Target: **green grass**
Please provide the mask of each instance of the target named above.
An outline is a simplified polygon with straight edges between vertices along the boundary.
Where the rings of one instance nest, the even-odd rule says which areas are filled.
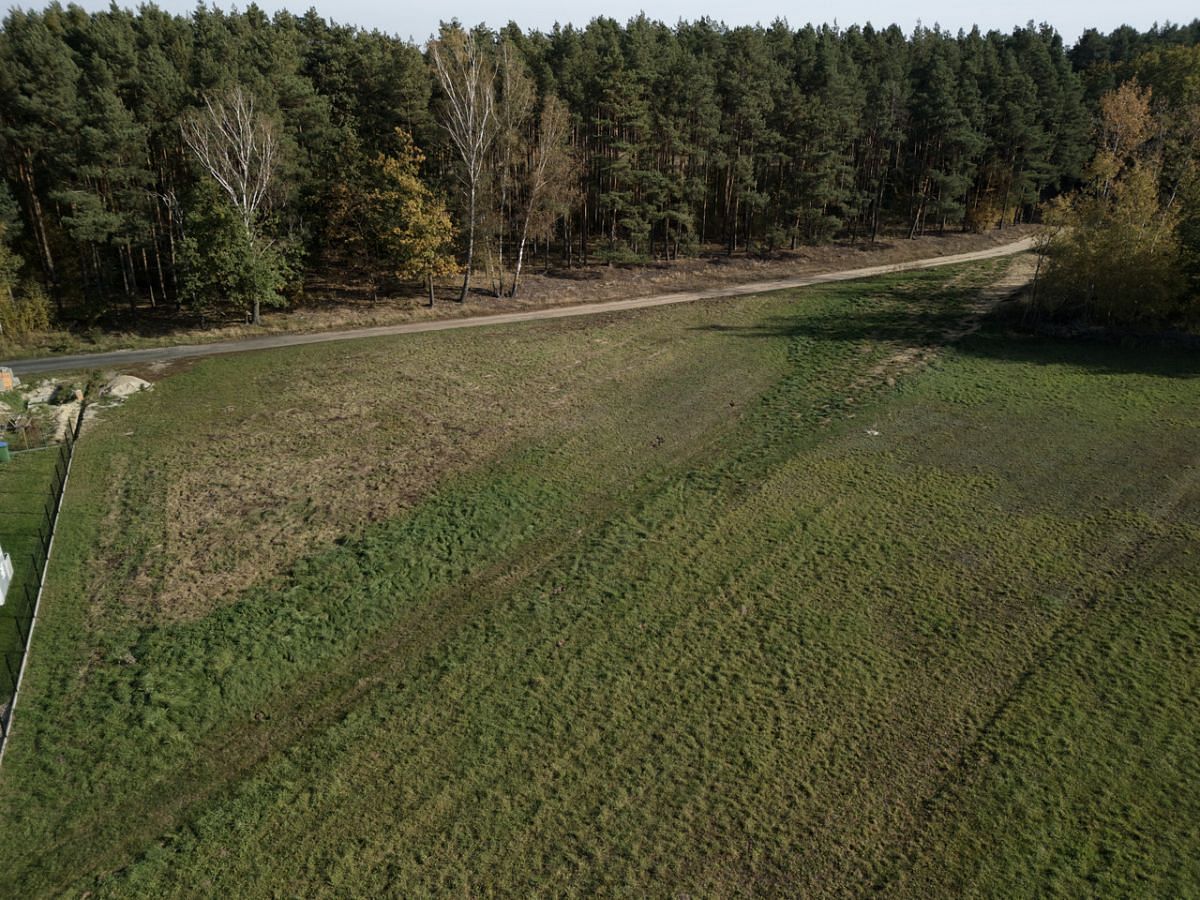
[[[55,467],[63,465],[58,446],[47,449],[15,452],[8,463],[0,463],[0,545],[12,558],[14,574],[4,606],[0,608],[0,652],[4,653],[8,664],[0,666],[0,703],[7,702],[13,693],[15,676],[19,668],[23,636],[28,634],[32,600],[36,593],[44,547],[43,542],[50,532],[47,514],[51,504],[50,490],[55,481]]]
[[[997,265],[570,322],[208,360],[109,413],[79,446],[42,628],[0,786],[5,892],[30,895],[89,890],[108,896],[434,893],[679,895],[1149,893],[1183,896],[1200,890],[1196,646],[1200,631],[1200,502],[1195,358],[1183,354],[1015,337],[992,325],[913,368],[907,349],[934,344]],[[360,400],[358,440],[294,448],[354,510],[319,506],[294,470],[273,481],[270,435],[293,406],[323,431],[348,406]],[[226,566],[269,559],[259,579],[205,601],[160,559],[172,554]],[[240,517],[178,528],[181,509],[249,497]],[[207,494],[188,472],[224,472]],[[373,505],[403,485],[403,503]]]

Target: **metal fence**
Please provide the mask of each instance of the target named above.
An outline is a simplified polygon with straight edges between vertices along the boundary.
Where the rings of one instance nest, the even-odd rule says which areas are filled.
[[[40,509],[35,508],[26,515],[38,518],[35,530],[32,526],[25,529],[33,534],[32,544],[13,556],[13,566],[24,574],[12,583],[0,612],[0,637],[5,664],[0,672],[0,759],[7,742],[9,731],[35,623],[62,500],[75,447],[83,420],[86,404],[81,404],[78,414],[60,443],[30,453],[54,454],[44,501]]]

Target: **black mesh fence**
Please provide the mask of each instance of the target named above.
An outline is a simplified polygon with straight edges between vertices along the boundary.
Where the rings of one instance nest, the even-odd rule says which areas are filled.
[[[0,463],[0,545],[11,560],[12,578],[0,609],[0,651],[5,659],[0,671],[0,743],[7,740],[14,703],[38,608],[42,585],[72,456],[83,418],[84,409],[82,404],[73,421],[55,440],[40,440],[27,449],[9,440],[10,460]]]

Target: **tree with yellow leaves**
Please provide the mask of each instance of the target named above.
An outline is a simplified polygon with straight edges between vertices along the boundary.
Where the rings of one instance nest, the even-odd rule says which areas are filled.
[[[1097,149],[1088,172],[1088,183],[1083,189],[1054,203],[1045,218],[1051,228],[1039,247],[1047,270],[1036,287],[1035,311],[1059,317],[1086,318],[1107,325],[1156,325],[1187,314],[1179,230],[1180,216],[1176,180],[1164,177],[1164,127],[1153,110],[1151,90],[1132,80],[1101,97]]]
[[[406,130],[395,129],[396,151],[390,155],[380,153],[359,184],[344,183],[335,190],[331,207],[330,230],[339,237],[347,252],[370,276],[374,285],[382,273],[403,281],[423,281],[432,307],[434,301],[434,279],[458,271],[453,252],[454,229],[444,203],[420,180],[419,173],[424,157]]]

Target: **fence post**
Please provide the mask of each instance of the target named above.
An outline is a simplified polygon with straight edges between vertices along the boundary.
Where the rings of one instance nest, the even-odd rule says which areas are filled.
[[[15,625],[21,642],[21,645],[23,649],[27,647],[27,639],[26,634],[22,629],[20,623],[20,618],[14,614],[13,619]]]
[[[25,583],[26,599],[26,609],[32,617],[32,610],[36,603],[37,593],[41,586],[42,566],[39,562],[35,554],[31,554],[31,562],[33,562],[32,577],[32,585],[28,578]]]

